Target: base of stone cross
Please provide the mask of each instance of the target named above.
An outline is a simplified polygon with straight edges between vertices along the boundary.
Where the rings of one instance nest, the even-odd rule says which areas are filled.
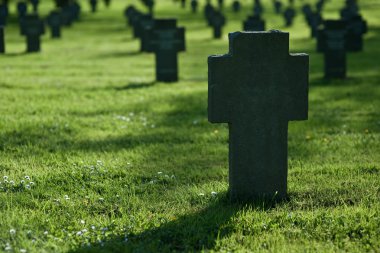
[[[52,27],[51,30],[51,38],[56,39],[61,38],[61,31],[60,27]]]
[[[169,52],[161,51],[156,53],[156,81],[161,82],[177,82],[178,80],[178,65],[177,54],[174,52]]]
[[[5,53],[5,47],[4,32],[4,27],[0,27],[0,53]]]
[[[342,79],[346,78],[346,55],[345,51],[328,51],[324,53],[325,78],[329,79],[330,78],[337,78]]]
[[[27,52],[30,53],[35,52],[39,52],[40,50],[40,40],[39,36],[28,36],[27,39]]]

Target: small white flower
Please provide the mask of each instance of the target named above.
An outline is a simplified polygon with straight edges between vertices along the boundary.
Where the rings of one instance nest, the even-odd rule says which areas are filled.
[[[48,235],[48,231],[44,231],[44,233],[43,233],[45,236]]]
[[[93,224],[91,227],[92,230],[95,230],[96,228]]]
[[[71,199],[67,196],[69,195],[64,195],[64,199],[66,200],[70,200]]]
[[[217,194],[217,192],[213,191],[211,193],[212,196],[216,196]]]
[[[36,183],[33,182],[28,183],[32,186]]]
[[[83,229],[82,232],[83,233],[85,233],[89,231],[87,229]]]
[[[81,225],[82,224],[85,224],[85,221],[84,220],[80,220]]]
[[[29,184],[28,183],[25,187],[25,188],[30,189],[31,188]]]
[[[8,176],[4,176],[3,179],[6,180],[8,179]]]
[[[8,251],[12,250],[11,246],[7,246],[3,249],[6,251]]]
[[[26,182],[23,180],[21,180],[20,183],[23,184]]]
[[[29,176],[25,176],[26,181],[27,180],[30,180],[30,177]]]
[[[99,200],[100,201],[104,201],[104,198],[100,197]]]
[[[9,233],[12,235],[16,234],[16,230],[14,229],[10,229]]]
[[[13,180],[12,179],[9,183],[12,185],[14,185],[15,184]]]
[[[197,194],[200,196],[204,196],[206,194],[202,193]]]
[[[81,236],[82,235],[82,231],[78,231],[76,234],[77,236]]]
[[[25,249],[20,249],[20,253],[26,253],[28,251]]]
[[[164,172],[159,171],[157,174],[159,175],[163,173]]]

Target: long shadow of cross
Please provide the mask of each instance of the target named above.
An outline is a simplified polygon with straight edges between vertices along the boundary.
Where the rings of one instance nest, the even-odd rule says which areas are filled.
[[[226,237],[233,232],[234,226],[232,219],[238,212],[244,209],[254,209],[260,211],[265,211],[274,207],[274,202],[262,201],[258,201],[250,205],[236,204],[230,203],[226,193],[213,201],[212,200],[209,206],[195,213],[189,215],[185,215],[162,225],[158,227],[146,230],[139,234],[130,235],[126,243],[124,237],[115,237],[105,241],[101,246],[100,244],[81,248],[70,251],[69,253],[100,252],[192,252],[196,252],[214,248],[217,240]]]

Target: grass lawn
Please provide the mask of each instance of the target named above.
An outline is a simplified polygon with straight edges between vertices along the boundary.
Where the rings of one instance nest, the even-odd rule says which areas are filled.
[[[267,28],[289,31],[291,39],[290,51],[310,53],[309,121],[289,123],[289,201],[272,205],[257,202],[250,205],[233,204],[228,201],[228,130],[226,124],[210,124],[207,120],[207,57],[212,54],[222,54],[228,51],[227,32],[241,30],[242,21],[251,9],[251,1],[243,0],[244,11],[238,15],[231,12],[231,1],[227,1],[226,11],[228,22],[221,40],[211,39],[212,32],[203,19],[203,12],[192,14],[170,0],[157,0],[157,17],[177,17],[180,25],[186,26],[187,52],[179,54],[180,82],[169,84],[154,82],[154,54],[138,54],[139,42],[133,38],[121,12],[129,1],[114,0],[110,9],[105,9],[102,2],[99,13],[90,14],[87,1],[83,1],[83,18],[71,28],[64,28],[62,40],[52,40],[48,32],[43,38],[42,53],[25,55],[25,38],[21,37],[14,16],[15,6],[12,2],[13,17],[6,29],[6,55],[0,55],[0,252],[169,252],[173,251],[240,252],[380,252],[380,3],[376,0],[361,0],[363,17],[369,22],[370,29],[365,38],[365,51],[348,54],[348,79],[327,81],[323,79],[323,57],[315,52],[315,41],[309,38],[309,31],[299,10],[293,27],[286,29],[282,17],[275,16],[271,1],[265,1]],[[334,0],[327,3],[324,17],[336,18],[344,0]],[[43,1],[40,12],[46,15],[53,6],[53,1]]]

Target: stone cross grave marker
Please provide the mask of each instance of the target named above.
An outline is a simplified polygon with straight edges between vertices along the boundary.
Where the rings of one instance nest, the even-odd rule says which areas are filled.
[[[318,31],[317,46],[317,52],[324,52],[324,68],[325,78],[346,78],[346,50],[345,46],[346,42],[346,32],[347,22],[340,20],[325,20],[323,29]]]
[[[246,31],[265,31],[265,21],[263,20],[258,16],[249,16],[243,23],[243,30]]]
[[[230,49],[228,55],[217,55],[208,57],[208,118],[211,123],[229,123],[229,192],[232,200],[253,200],[259,198],[274,199],[278,200],[286,198],[287,192],[287,150],[288,122],[296,120],[306,120],[308,116],[308,54],[289,54],[289,34],[278,31],[270,31],[268,32],[237,32],[229,34]]]
[[[51,32],[51,37],[54,38],[60,38],[61,36],[61,12],[56,10],[53,11],[52,10],[48,16],[47,15],[46,22],[50,28]]]
[[[224,6],[224,0],[218,0],[218,4],[219,10],[222,10]]]
[[[192,13],[196,13],[198,8],[198,1],[196,0],[191,0],[191,5]]]
[[[0,54],[6,53],[5,52],[5,43],[4,32],[6,24],[6,20],[8,15],[8,10],[6,4],[2,3],[0,6]]]
[[[181,0],[181,6],[183,9],[186,8],[186,0]]]
[[[341,18],[344,20],[348,20],[357,15],[359,15],[359,7],[356,1],[348,0],[346,0],[345,7],[341,9],[340,14]]]
[[[232,8],[233,12],[237,13],[240,12],[241,8],[241,4],[240,1],[236,0],[234,0],[232,4]]]
[[[129,5],[125,8],[124,13],[124,15],[127,20],[127,25],[134,26],[134,21],[138,20],[136,19],[137,15],[141,14],[133,5]]]
[[[308,23],[311,30],[311,37],[314,38],[317,36],[318,28],[323,22],[323,19],[320,13],[318,12],[311,12],[307,18]]]
[[[208,26],[211,26],[212,17],[216,11],[215,10],[214,8],[208,0],[204,8],[204,13]]]
[[[30,0],[31,4],[32,4],[33,12],[37,14],[38,12],[39,0]]]
[[[289,27],[293,24],[293,20],[296,14],[295,10],[294,8],[290,6],[291,7],[287,7],[283,14],[285,19],[285,26]]]
[[[218,11],[216,11],[211,15],[210,22],[213,29],[213,37],[216,38],[221,38],[222,34],[222,28],[225,24],[226,23],[226,19],[222,13]]]
[[[24,17],[21,21],[21,34],[25,36],[26,36],[27,44],[27,52],[39,52],[40,50],[40,36],[44,34],[45,30],[44,26],[44,22],[37,16],[39,15],[31,14],[33,15],[28,15]]]
[[[274,0],[274,6],[275,12],[276,14],[280,14],[282,10],[282,2],[279,0]]]
[[[27,6],[26,2],[22,1],[19,1],[17,4],[17,10],[19,18],[21,19],[25,17],[27,13]]]
[[[176,19],[159,19],[155,21],[154,28],[151,29],[148,40],[149,46],[149,50],[155,53],[156,71],[156,80],[164,82],[174,82],[178,81],[178,66],[177,53],[181,51],[185,51],[185,28],[181,27],[176,27]]]
[[[260,0],[255,0],[254,4],[253,9],[254,16],[261,16],[263,12],[263,8]]]
[[[346,46],[346,50],[350,52],[355,52],[362,51],[363,49],[363,35],[368,32],[367,22],[363,19],[361,15],[356,15],[349,20],[347,21],[347,25]]]
[[[96,12],[97,8],[98,1],[96,0],[89,0],[90,5],[91,9],[91,12],[94,13]]]

